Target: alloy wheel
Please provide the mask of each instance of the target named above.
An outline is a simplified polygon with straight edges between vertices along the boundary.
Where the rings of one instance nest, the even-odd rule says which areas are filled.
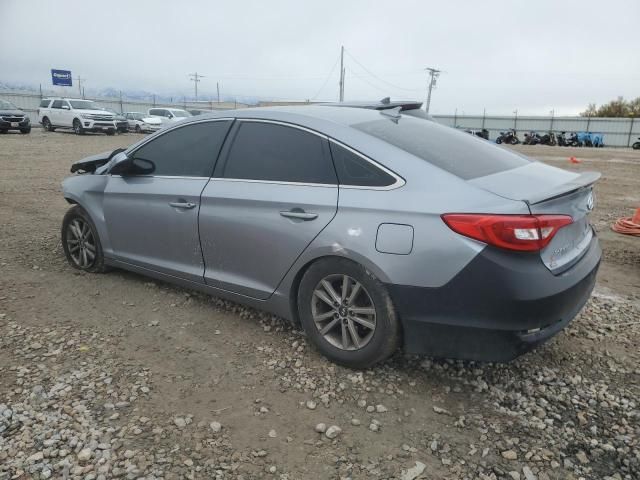
[[[371,297],[362,284],[348,275],[334,274],[323,278],[318,284],[314,290],[311,302],[311,311],[314,322],[320,334],[334,347],[344,350],[357,350],[366,346],[373,336],[376,328],[376,310]]]
[[[68,251],[71,258],[76,265],[83,269],[87,269],[91,267],[95,261],[97,249],[92,230],[87,222],[80,218],[75,218],[69,223],[66,234],[66,239]]]

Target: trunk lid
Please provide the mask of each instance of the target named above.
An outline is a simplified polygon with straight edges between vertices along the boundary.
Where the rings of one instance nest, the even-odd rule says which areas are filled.
[[[593,184],[600,178],[600,174],[596,172],[574,173],[537,162],[533,162],[521,167],[470,180],[468,183],[506,198],[524,201],[532,214],[559,214],[572,216],[573,223],[560,229],[549,244],[540,253],[542,261],[554,274],[559,274],[567,270],[578,261],[586,251],[594,234],[589,222],[588,215],[594,207]]]

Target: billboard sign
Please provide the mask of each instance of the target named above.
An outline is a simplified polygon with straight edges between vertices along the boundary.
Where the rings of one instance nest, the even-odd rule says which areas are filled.
[[[52,81],[53,85],[62,86],[72,86],[72,76],[71,71],[64,70],[52,69],[51,71]]]

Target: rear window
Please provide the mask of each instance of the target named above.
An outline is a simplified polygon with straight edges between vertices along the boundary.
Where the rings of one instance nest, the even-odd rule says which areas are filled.
[[[515,153],[492,144],[487,141],[439,124],[431,121],[403,116],[398,119],[386,118],[350,125],[358,130],[387,142],[465,180],[481,177],[516,168],[529,163],[525,158]]]

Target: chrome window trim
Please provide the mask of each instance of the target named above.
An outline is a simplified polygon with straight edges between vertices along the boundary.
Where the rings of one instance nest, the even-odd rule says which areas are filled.
[[[178,124],[167,128],[157,135],[153,135],[142,140],[141,141],[142,143],[135,144],[128,149],[124,151],[128,156],[135,153],[135,152],[148,143],[174,130],[195,124],[210,122],[225,121],[234,120],[234,117],[221,117],[223,118],[205,119],[200,120],[184,123],[186,124]]]
[[[271,184],[295,186],[319,187],[332,188],[336,188],[340,186],[336,183],[326,184],[314,183],[296,182],[292,182],[272,180],[239,179],[237,178],[211,177],[211,181],[221,182],[219,181],[228,182],[248,183]]]
[[[274,124],[285,126],[305,131],[312,134],[324,139],[327,140],[330,138],[326,135],[321,133],[307,127],[300,126],[300,125],[283,121],[267,119],[243,118],[237,118],[237,121],[244,123],[245,122],[265,123]]]
[[[156,178],[169,179],[192,180],[210,180],[210,177],[194,176],[175,176],[161,175],[157,176],[151,175],[128,175],[125,177],[129,178],[133,177],[138,178]],[[123,178],[123,176],[119,174],[113,174],[109,173],[108,175],[115,178]]]
[[[372,159],[349,146],[333,138],[328,140],[358,156],[380,170],[391,176],[395,179],[395,182],[390,185],[384,186],[368,186],[358,185],[340,184],[341,188],[349,189],[368,190],[380,190],[385,191],[400,188],[406,184],[406,180],[391,170]]]

